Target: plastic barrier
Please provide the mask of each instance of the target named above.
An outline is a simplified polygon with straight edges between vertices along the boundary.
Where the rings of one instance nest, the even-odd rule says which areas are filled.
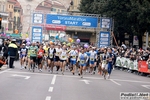
[[[128,69],[133,70],[139,71],[138,70],[138,64],[137,60],[135,60],[133,61],[128,58],[122,57],[117,57],[116,62],[116,66]]]
[[[141,73],[145,73],[150,74],[150,62],[148,65],[147,61],[139,61],[135,60],[133,61],[128,58],[122,57],[117,57],[116,62],[116,66],[122,68],[128,69],[133,71],[137,71]]]
[[[139,72],[148,73],[150,74],[150,64],[149,64],[145,61],[139,61],[138,64],[138,70]]]

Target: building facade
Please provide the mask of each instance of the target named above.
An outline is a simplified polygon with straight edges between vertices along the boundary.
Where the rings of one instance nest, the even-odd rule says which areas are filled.
[[[8,23],[7,27],[8,25],[8,31],[7,29],[6,33],[13,33],[14,32],[13,28],[14,24],[14,8],[15,2],[11,0],[7,0],[6,10],[9,14],[8,19]]]
[[[0,0],[0,14],[2,17],[2,30],[1,28],[0,33],[5,33],[8,27],[8,22],[9,12],[8,14],[6,10],[7,6],[7,1],[5,0]]]

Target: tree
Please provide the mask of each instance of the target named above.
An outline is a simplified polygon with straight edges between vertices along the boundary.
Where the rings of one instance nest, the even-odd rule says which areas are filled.
[[[140,43],[139,46],[142,47],[142,36],[144,32],[149,31],[150,33],[150,0],[93,0],[81,0],[80,11],[85,13],[89,13],[105,15],[114,19],[115,23],[114,28],[115,33],[119,33],[121,42],[124,42],[124,33],[128,33],[134,35],[138,35]],[[83,6],[87,4],[89,6]]]

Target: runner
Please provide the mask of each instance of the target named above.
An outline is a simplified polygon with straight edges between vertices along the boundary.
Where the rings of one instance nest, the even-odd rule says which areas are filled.
[[[60,67],[60,58],[59,58],[61,51],[62,53],[61,45],[59,43],[56,49],[55,60],[55,64],[57,69],[56,70],[57,75],[58,73],[58,71]]]
[[[25,44],[22,44],[21,48],[20,49],[20,55],[21,61],[20,59],[21,66],[20,70],[21,68],[21,70],[25,68],[26,70],[26,66],[24,64],[26,60],[27,54],[27,50],[25,46]]]
[[[55,50],[53,43],[48,50],[48,61],[49,71],[52,75],[53,71],[54,63],[54,59],[56,51],[56,48]]]
[[[33,71],[34,72],[36,60],[37,60],[37,53],[38,49],[35,45],[35,43],[32,43],[32,46],[29,47],[30,57],[30,65]]]
[[[43,61],[45,69],[46,70],[48,66],[48,58],[47,60],[48,56],[48,52],[49,46],[47,42],[46,44],[43,48],[45,51],[44,60],[43,58],[44,62]]]
[[[97,53],[94,51],[95,49],[93,46],[92,49],[90,52],[90,72],[92,76],[94,74],[93,70],[96,65]]]
[[[66,48],[66,46],[64,45],[60,54],[60,66],[62,71],[62,75],[64,75],[65,68],[67,59],[68,59],[68,54]]]
[[[108,65],[108,80],[110,77],[110,75],[113,68],[112,65],[113,67],[113,63],[114,55],[112,53],[112,49],[110,48],[108,48],[108,59],[107,57]]]
[[[104,51],[102,55],[101,53],[101,58],[100,56],[102,66],[101,67],[102,71],[102,75],[104,75],[104,79],[106,79],[107,72],[108,64],[107,57],[108,59],[107,49],[106,48],[102,51]]]
[[[43,45],[40,45],[38,52],[38,61],[37,59],[38,63],[38,68],[39,72],[42,72],[43,60],[45,52],[44,48],[43,50]]]
[[[71,61],[70,59],[71,66],[73,67],[72,73],[73,73],[74,76],[76,69],[76,62],[78,54],[77,50],[76,52],[76,47],[74,45],[72,49],[69,53]]]
[[[86,65],[88,60],[88,57],[84,50],[81,50],[81,53],[79,53],[78,60],[80,63],[80,73],[82,79],[83,77],[83,71],[87,70],[86,69]]]

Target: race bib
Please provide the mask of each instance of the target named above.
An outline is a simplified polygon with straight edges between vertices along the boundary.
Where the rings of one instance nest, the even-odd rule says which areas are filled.
[[[92,61],[94,61],[94,58],[89,59]]]
[[[75,59],[76,57],[77,56],[73,56],[71,57]]]
[[[84,60],[81,60],[80,63],[83,64],[84,64]]]
[[[32,50],[32,53],[35,54],[35,52],[36,51]]]
[[[53,58],[53,54],[50,54],[50,58]]]
[[[25,55],[26,53],[27,52],[22,52],[22,55]]]
[[[62,56],[62,58],[65,58],[65,56]]]
[[[104,61],[101,63],[106,64],[107,63],[106,60],[102,60]]]
[[[57,52],[57,56],[58,55],[61,53]]]
[[[41,52],[39,52],[39,55],[42,56],[44,54]]]

